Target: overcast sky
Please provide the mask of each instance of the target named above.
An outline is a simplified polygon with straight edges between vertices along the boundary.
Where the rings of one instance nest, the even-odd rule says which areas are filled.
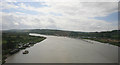
[[[55,29],[64,30],[79,31],[88,32],[103,31],[116,30],[118,27],[118,3],[116,2],[81,2],[82,0],[62,0],[42,0],[36,0],[36,2],[16,2],[18,1],[12,2],[2,2],[0,5],[0,7],[2,11],[0,11],[0,16],[2,13],[2,29]]]

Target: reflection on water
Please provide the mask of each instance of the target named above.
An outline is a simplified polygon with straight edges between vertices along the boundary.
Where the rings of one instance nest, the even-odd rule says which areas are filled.
[[[80,39],[76,39],[64,37],[51,36],[45,35],[35,34],[31,34],[29,35],[40,36],[44,36],[48,38],[46,39],[45,40],[34,45],[34,46],[26,49],[29,50],[29,54],[23,55],[22,53],[24,50],[21,51],[16,54],[15,54],[11,56],[7,59],[7,63],[114,63],[118,61],[117,58],[118,60],[118,47],[112,45],[100,43],[100,42],[93,41],[92,40],[93,44],[90,43]]]

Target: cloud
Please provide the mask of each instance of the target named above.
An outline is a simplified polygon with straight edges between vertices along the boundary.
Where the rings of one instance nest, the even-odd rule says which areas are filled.
[[[111,2],[106,3],[104,2],[98,2],[100,3],[94,2],[82,2],[78,0],[76,0],[72,2],[56,2],[56,0],[55,1],[53,0],[52,2],[48,0],[43,1],[45,2],[44,5],[48,5],[48,7],[42,7],[38,8],[28,5],[27,5],[23,3],[19,3],[19,5],[13,5],[12,3],[6,4],[8,3],[2,3],[5,4],[2,8],[6,8],[6,9],[10,8],[14,8],[27,10],[32,11],[41,12],[45,14],[48,14],[52,12],[58,14],[63,14],[67,16],[67,15],[70,16],[70,15],[73,16],[73,15],[76,16],[74,15],[79,16],[94,17],[105,16],[111,13],[118,11],[118,3],[116,2],[111,3]]]
[[[14,8],[18,8],[18,6],[13,5],[15,4],[9,3],[8,5],[8,2],[1,2],[0,5],[1,9],[7,9]]]
[[[45,1],[58,2],[73,2],[73,1],[73,0],[3,0],[5,2],[38,2]],[[82,2],[118,2],[120,0],[79,0],[81,3]],[[78,0],[74,0],[74,1],[76,1],[78,1]]]
[[[20,10],[19,9],[31,11],[35,11],[40,13],[44,13],[45,14],[40,14],[34,15],[23,12],[21,13],[22,12],[7,13],[3,12],[2,16],[3,22],[3,29],[11,29],[15,28],[17,29],[22,28],[20,29],[32,28],[43,29],[41,28],[48,29],[59,29],[64,30],[81,31],[87,31],[85,32],[94,31],[101,31],[117,29],[117,26],[112,24],[111,22],[107,22],[103,20],[98,20],[94,18],[97,17],[104,17],[110,14],[118,11],[117,9],[118,7],[117,2],[112,3],[108,2],[109,3],[101,2],[97,3],[93,2],[81,2],[78,0],[73,1],[69,2],[58,2],[54,1],[44,0],[45,3],[44,4],[49,6],[45,7],[36,7],[29,5],[24,4],[26,3],[20,3],[17,5],[16,5],[12,3],[6,3],[4,4],[11,5],[10,7],[8,6],[2,5],[3,9],[8,9],[12,8],[16,9]],[[52,11],[55,14],[51,14]]]

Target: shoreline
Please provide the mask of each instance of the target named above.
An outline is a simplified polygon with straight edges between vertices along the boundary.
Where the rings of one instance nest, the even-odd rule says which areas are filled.
[[[35,43],[28,47],[26,47],[24,49],[19,49],[19,51],[12,54],[10,54],[10,53],[6,55],[5,55],[7,57],[2,61],[2,64],[5,64],[7,59],[9,56],[13,55],[27,48],[30,48],[39,42]],[[42,42],[43,40],[41,41],[40,42]],[[45,39],[44,39],[45,40]]]
[[[120,47],[120,43],[119,45],[120,41],[114,42],[113,40],[109,41],[108,39],[97,39],[87,38],[83,38],[87,40],[96,41],[102,43],[111,45],[115,46]],[[111,41],[112,41],[112,42],[111,43]]]
[[[38,42],[41,42],[46,39],[46,37],[40,36],[39,37],[36,37],[36,36],[32,36],[28,34],[24,34],[23,32],[22,34],[16,33],[16,34],[12,34],[10,33],[9,37],[10,37],[10,39],[12,39],[11,41],[14,40],[15,42],[19,42],[14,44],[16,44],[14,48],[11,48],[11,49],[6,49],[6,50],[5,49],[1,51],[3,51],[3,54],[2,54],[2,64],[5,64],[6,60],[7,60],[7,57],[11,56],[11,55],[18,53],[20,51],[24,49],[29,48],[35,45],[35,44],[37,44]],[[7,41],[6,44],[9,44],[7,42],[10,42],[7,40],[7,38],[9,39],[8,37],[5,37],[4,41]],[[5,36],[8,36],[8,35],[5,35]],[[4,45],[5,43],[2,44]],[[18,34],[20,35],[18,36]],[[19,37],[18,39],[17,37]],[[14,39],[16,39],[15,41]],[[20,41],[22,41],[20,42]],[[5,47],[7,47],[5,46]],[[16,38],[17,38],[17,39]],[[4,47],[3,48],[4,48]]]

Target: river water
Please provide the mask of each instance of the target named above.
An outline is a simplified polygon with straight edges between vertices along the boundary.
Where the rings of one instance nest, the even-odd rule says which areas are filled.
[[[116,46],[111,45],[98,42],[94,41],[87,42],[81,39],[77,39],[65,37],[53,36],[43,35],[31,33],[30,35],[39,36],[44,36],[48,38],[43,41],[38,43],[31,47],[26,49],[27,50],[30,52],[27,54],[23,54],[21,53],[25,50],[22,50],[19,52],[9,57],[8,56],[7,63],[117,63],[118,61],[118,47]]]

